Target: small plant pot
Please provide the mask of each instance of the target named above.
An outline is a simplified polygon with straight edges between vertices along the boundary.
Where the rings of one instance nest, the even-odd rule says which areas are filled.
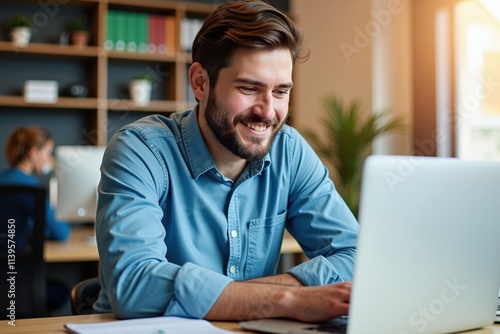
[[[150,80],[142,79],[131,80],[129,87],[130,95],[132,100],[136,106],[148,106],[151,100],[151,96],[152,84]]]
[[[71,33],[71,37],[72,45],[79,47],[84,47],[88,45],[89,39],[89,33],[86,31],[74,31]]]
[[[31,28],[27,27],[14,27],[11,32],[11,36],[12,44],[16,47],[24,47],[28,46],[30,41],[31,35]]]

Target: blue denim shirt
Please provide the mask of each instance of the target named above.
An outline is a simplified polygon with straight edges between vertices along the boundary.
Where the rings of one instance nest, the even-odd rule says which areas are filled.
[[[324,165],[300,134],[293,127],[285,126],[275,138],[270,152],[263,160],[250,162],[236,183],[226,178],[217,169],[200,133],[196,109],[170,116],[149,116],[123,128],[110,141],[103,161],[97,213],[96,232],[101,264],[101,295],[94,307],[97,312],[113,312],[121,318],[167,315],[197,318],[204,317],[223,290],[233,280],[243,280],[275,274],[285,227],[295,237],[310,260],[291,269],[290,273],[306,285],[317,285],[350,280],[352,275],[358,223],[336,191]]]

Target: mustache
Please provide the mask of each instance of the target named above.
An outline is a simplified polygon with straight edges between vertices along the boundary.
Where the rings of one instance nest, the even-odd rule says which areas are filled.
[[[278,120],[276,118],[270,119],[266,119],[259,115],[255,114],[250,114],[252,115],[237,115],[239,116],[235,118],[237,122],[248,123],[261,123],[265,125],[266,126],[275,126],[278,124]]]

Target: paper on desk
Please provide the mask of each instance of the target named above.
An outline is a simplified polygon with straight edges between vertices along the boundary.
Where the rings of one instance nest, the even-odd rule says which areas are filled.
[[[208,321],[200,319],[190,319],[168,316],[158,317],[137,319],[121,320],[99,323],[69,323],[64,325],[65,329],[71,333],[76,334],[130,334],[134,333],[149,334],[168,334],[172,333],[179,334],[185,334],[200,333],[209,334],[234,333],[229,331],[221,329],[213,325]]]

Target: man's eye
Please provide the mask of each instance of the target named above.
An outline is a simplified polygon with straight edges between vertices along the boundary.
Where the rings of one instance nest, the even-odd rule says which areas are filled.
[[[253,87],[242,86],[241,85],[240,90],[246,93],[252,93],[257,91],[257,89]]]
[[[277,90],[275,91],[274,92],[275,96],[282,97],[288,95],[289,91],[290,90]]]

